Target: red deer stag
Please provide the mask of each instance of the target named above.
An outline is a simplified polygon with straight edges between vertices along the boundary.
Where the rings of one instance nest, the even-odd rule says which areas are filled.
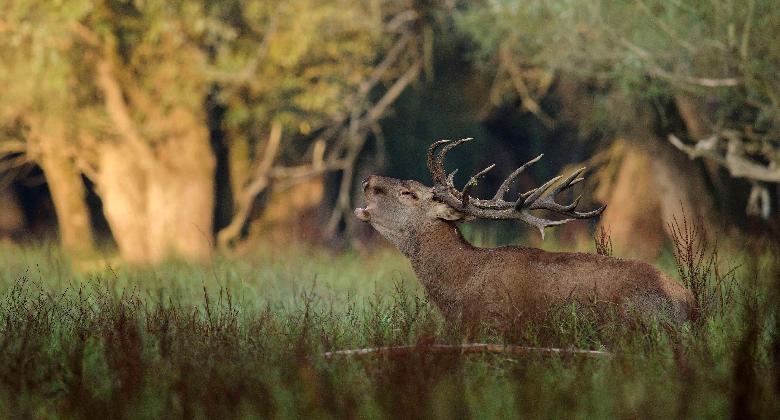
[[[475,198],[471,194],[479,179],[496,165],[491,166],[471,177],[461,191],[453,185],[455,171],[446,176],[443,160],[448,151],[472,139],[463,139],[458,141],[440,140],[428,149],[428,167],[435,183],[432,189],[416,181],[370,176],[363,182],[366,207],[354,209],[356,217],[370,224],[409,258],[414,271],[432,300],[448,321],[524,322],[568,301],[608,304],[599,307],[615,307],[623,314],[632,307],[644,314],[664,314],[676,322],[683,322],[691,317],[694,306],[691,293],[678,283],[647,263],[587,253],[549,252],[534,248],[511,246],[495,248],[477,248],[466,242],[453,222],[477,219],[518,219],[544,233],[545,228],[599,215],[605,207],[589,212],[576,212],[579,197],[567,205],[558,204],[553,198],[584,179],[580,177],[585,168],[577,170],[563,180],[558,176],[512,200],[506,198],[513,181],[530,165],[538,161],[542,154],[511,173],[490,200]],[[568,217],[561,220],[550,220],[530,214],[535,210],[546,210]]]

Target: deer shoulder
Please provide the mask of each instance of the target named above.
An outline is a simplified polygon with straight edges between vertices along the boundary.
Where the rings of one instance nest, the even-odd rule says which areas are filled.
[[[694,302],[689,291],[651,265],[641,262],[585,253],[549,252],[533,248],[520,247],[478,248],[465,241],[455,223],[478,219],[517,219],[544,234],[544,228],[598,216],[605,207],[586,212],[576,211],[580,197],[565,205],[555,202],[555,196],[581,181],[584,167],[563,178],[558,176],[510,201],[507,196],[513,182],[528,166],[541,159],[541,155],[512,172],[490,200],[473,197],[472,192],[478,182],[494,165],[472,176],[461,190],[453,186],[454,173],[445,174],[444,159],[446,152],[471,139],[453,141],[445,140],[434,143],[428,150],[428,166],[434,181],[432,188],[418,182],[370,175],[363,183],[366,207],[355,209],[355,216],[370,224],[409,258],[415,273],[432,300],[447,318],[492,319],[523,316],[530,318],[567,302],[590,302],[623,310],[630,307],[652,314],[670,315],[674,321],[683,322],[691,316]],[[532,214],[534,210],[546,210],[564,217],[555,221]]]

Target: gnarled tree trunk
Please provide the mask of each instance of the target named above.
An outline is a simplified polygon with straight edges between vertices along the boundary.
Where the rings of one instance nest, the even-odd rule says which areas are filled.
[[[659,256],[664,240],[663,221],[660,209],[661,205],[658,198],[658,186],[655,178],[649,175],[653,173],[653,162],[648,154],[631,147],[626,147],[616,180],[609,200],[610,204],[605,211],[600,222],[609,232],[617,255],[640,259],[646,261],[653,261]]]
[[[661,214],[664,222],[663,228],[668,230],[669,224],[674,219],[681,220],[684,211],[687,218],[695,220],[703,227],[711,232],[716,225],[714,221],[714,214],[717,210],[710,191],[707,187],[703,172],[695,162],[690,162],[687,157],[670,147],[663,139],[657,138],[649,153],[652,159],[653,174],[658,187]]]
[[[210,256],[212,245],[212,231],[214,204],[214,170],[215,164],[204,128],[193,128],[191,132],[166,141],[155,149],[156,161],[139,163],[132,154],[132,149],[123,145],[108,145],[103,152],[98,187],[104,206],[104,211],[123,258],[132,263],[156,263],[172,256],[193,260],[204,260]]]
[[[126,261],[133,263],[144,263],[149,261],[149,251],[147,230],[148,222],[148,216],[146,208],[147,197],[145,189],[147,174],[143,167],[133,156],[132,150],[126,144],[104,144],[100,157],[100,171],[96,180],[97,191],[103,201],[103,210],[122,257]]]
[[[715,206],[701,167],[678,151],[656,133],[656,114],[648,107],[640,104],[632,111],[627,106],[623,126],[630,141],[618,174],[616,183],[610,196],[602,225],[608,228],[618,252],[652,262],[659,254],[663,245],[663,237],[658,237],[665,230],[668,236],[669,225],[674,219],[681,220],[684,212],[689,220],[695,220],[708,230],[713,228]]]
[[[187,106],[156,107],[154,125],[157,138],[153,141],[146,137],[138,127],[114,71],[114,65],[109,57],[99,61],[97,68],[97,80],[104,96],[106,111],[121,136],[117,143],[105,145],[97,177],[98,191],[104,203],[104,211],[123,258],[133,263],[155,263],[172,256],[193,260],[204,260],[211,254],[215,188],[214,181],[216,161],[210,145],[206,116]],[[154,102],[137,89],[134,93],[146,107],[154,107]]]
[[[59,122],[51,122],[42,127],[36,128],[39,148],[38,161],[45,175],[57,216],[58,225],[61,244],[66,251],[72,254],[79,255],[90,254],[94,249],[93,236],[88,208],[85,200],[86,196],[86,190],[78,168],[70,155],[66,152],[67,148],[66,130],[64,124]]]
[[[212,153],[205,127],[194,127],[179,137],[167,140],[164,145],[157,148],[158,162],[152,166],[147,181],[147,200],[149,255],[152,262],[156,262],[170,255],[180,256],[192,260],[202,261],[210,257],[213,246],[213,224],[215,188],[214,181],[215,159]]]

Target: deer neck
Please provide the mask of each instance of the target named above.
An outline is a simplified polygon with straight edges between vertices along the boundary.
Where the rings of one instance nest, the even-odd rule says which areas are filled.
[[[476,249],[465,240],[458,229],[454,224],[441,220],[437,220],[415,230],[409,248],[402,251],[409,259],[416,274],[424,286],[454,284],[460,283],[470,274],[463,267],[473,267],[472,260],[476,257],[472,251]]]

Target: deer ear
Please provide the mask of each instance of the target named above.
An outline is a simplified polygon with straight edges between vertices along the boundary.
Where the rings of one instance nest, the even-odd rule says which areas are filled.
[[[433,215],[438,218],[451,221],[460,220],[466,220],[466,215],[454,209],[448,205],[444,203],[435,203],[431,211]]]

